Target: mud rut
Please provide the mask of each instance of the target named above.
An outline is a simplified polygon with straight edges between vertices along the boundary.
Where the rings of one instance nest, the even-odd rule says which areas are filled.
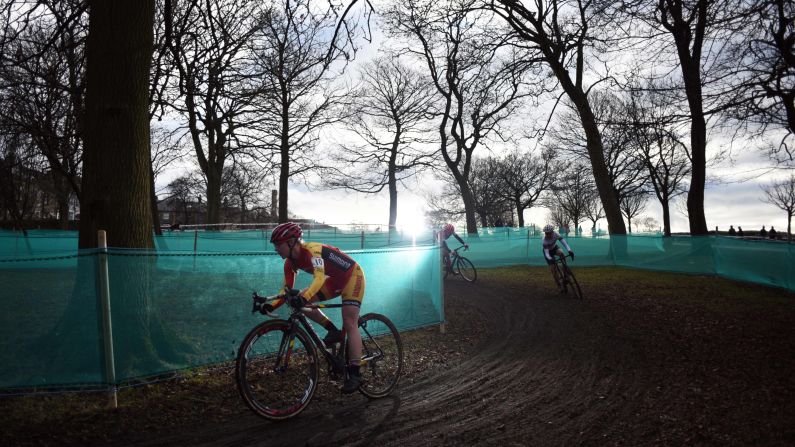
[[[393,397],[371,401],[358,394],[337,400],[334,406],[312,403],[297,419],[273,424],[248,413],[233,423],[198,426],[191,430],[131,442],[137,445],[271,445],[373,445],[418,446],[433,445],[524,445],[761,444],[785,444],[793,440],[793,430],[782,434],[795,407],[770,396],[770,389],[741,371],[754,366],[744,363],[743,353],[721,353],[721,359],[709,359],[710,346],[701,351],[673,335],[670,321],[644,321],[642,315],[614,314],[611,306],[593,295],[584,301],[558,296],[552,288],[531,291],[505,288],[485,277],[473,286],[455,280],[446,282],[447,337],[482,330],[466,357],[452,368],[433,371],[411,384],[403,383]],[[745,407],[742,402],[767,393],[768,401],[759,404],[771,411],[761,415],[757,406]],[[783,390],[794,383],[782,373]],[[737,365],[737,371],[725,373],[726,365]],[[628,318],[634,322],[629,330],[621,323]]]

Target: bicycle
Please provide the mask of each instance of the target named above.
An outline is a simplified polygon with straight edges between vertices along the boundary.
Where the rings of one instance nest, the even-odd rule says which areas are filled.
[[[561,256],[553,255],[555,258],[555,262],[554,279],[561,293],[568,293],[568,289],[570,286],[577,298],[582,299],[583,295],[579,284],[575,276],[569,267],[565,259],[567,257],[575,258],[570,253],[569,255]]]
[[[444,278],[446,279],[450,273],[461,276],[466,282],[474,283],[477,278],[477,272],[472,262],[468,259],[458,254],[458,250],[465,246],[460,246],[450,252],[450,264],[445,266],[445,273]]]
[[[241,343],[236,360],[235,371],[237,387],[247,406],[256,414],[269,420],[278,421],[288,419],[297,415],[308,406],[316,390],[320,373],[319,353],[327,362],[327,372],[331,380],[342,381],[346,380],[347,349],[346,337],[340,342],[327,348],[302,311],[303,308],[340,308],[343,304],[306,304],[298,295],[300,291],[296,289],[288,289],[286,300],[291,312],[287,319],[272,319],[259,324],[248,333]],[[387,317],[373,312],[359,317],[358,325],[362,338],[362,356],[360,362],[360,371],[363,380],[358,391],[369,398],[379,398],[389,395],[398,383],[403,365],[403,348],[399,334],[394,325]],[[277,316],[262,309],[263,304],[284,296],[261,297],[255,291],[252,295],[252,313],[258,312],[273,318]]]

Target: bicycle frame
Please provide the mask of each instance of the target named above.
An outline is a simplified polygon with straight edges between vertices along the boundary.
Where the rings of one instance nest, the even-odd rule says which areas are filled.
[[[281,356],[286,355],[288,359],[291,353],[292,347],[291,341],[295,335],[297,327],[302,327],[309,336],[316,348],[323,356],[335,372],[339,373],[344,371],[345,367],[345,361],[344,357],[337,356],[327,347],[314,328],[309,322],[302,310],[304,308],[312,309],[341,308],[342,304],[306,304],[300,309],[292,308],[291,314],[287,319],[290,329],[286,340],[283,340],[279,350],[277,364],[281,364]],[[277,297],[268,297],[266,302],[279,298]],[[343,338],[346,330],[342,328]],[[341,349],[345,350],[344,342]],[[290,343],[286,347],[285,343]]]

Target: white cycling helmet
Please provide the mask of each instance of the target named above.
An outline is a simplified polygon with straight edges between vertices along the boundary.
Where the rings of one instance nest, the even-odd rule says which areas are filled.
[[[554,226],[550,224],[548,224],[543,227],[543,232],[547,233],[554,232]]]

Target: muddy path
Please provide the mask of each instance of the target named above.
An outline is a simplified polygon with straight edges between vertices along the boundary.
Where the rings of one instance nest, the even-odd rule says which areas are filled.
[[[230,421],[206,423],[109,440],[111,445],[281,446],[304,445],[312,446],[541,445],[795,445],[795,311],[791,293],[772,291],[781,295],[765,302],[738,299],[737,295],[744,285],[705,286],[681,295],[682,276],[671,275],[669,290],[661,291],[661,284],[639,284],[633,281],[599,279],[586,268],[580,274],[587,299],[582,301],[560,296],[550,286],[544,269],[517,269],[508,273],[528,275],[529,280],[507,280],[502,271],[484,271],[474,286],[453,279],[445,283],[446,334],[438,335],[441,346],[462,346],[466,353],[442,368],[432,368],[410,381],[404,381],[392,398],[370,401],[359,394],[313,402],[297,419],[275,424],[243,411]],[[406,355],[413,355],[411,346],[406,346]]]

